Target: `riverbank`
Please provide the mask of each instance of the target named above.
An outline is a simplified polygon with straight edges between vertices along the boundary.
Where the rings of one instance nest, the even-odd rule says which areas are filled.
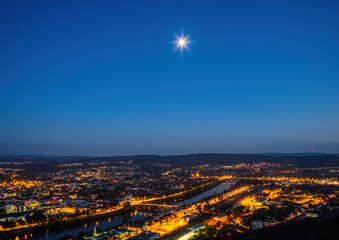
[[[174,204],[176,205],[178,203],[183,202],[187,199],[191,199],[199,195],[216,187],[225,182],[225,181],[221,180],[223,181],[217,181],[210,183],[206,184],[204,187],[193,190],[183,194],[171,197],[165,199],[152,201],[152,203],[170,204]]]
[[[86,218],[81,218],[73,220],[61,222],[59,221],[54,222],[56,223],[43,225],[24,228],[17,229],[1,232],[0,233],[0,239],[13,239],[18,236],[23,238],[27,234],[28,240],[32,233],[33,237],[38,234],[45,233],[46,231],[53,232],[62,231],[73,227],[82,225],[105,218],[112,217],[117,217],[119,216],[124,217],[128,217],[131,213],[131,212],[135,211],[134,207],[128,207],[113,212],[101,214],[100,215],[90,216]]]
[[[85,218],[80,218],[73,220],[61,222],[57,220],[55,223],[12,230],[0,232],[0,239],[13,239],[18,236],[21,237],[27,235],[29,240],[32,233],[33,235],[33,239],[44,239],[43,237],[39,238],[34,237],[34,236],[41,235],[47,232],[51,233],[57,232],[61,232],[65,231],[65,234],[61,235],[63,236],[73,228],[73,229],[77,226],[84,225],[97,220],[101,220],[110,217],[119,217],[128,218],[132,212],[136,210],[133,205],[115,211],[104,213],[93,216],[89,216]],[[174,196],[162,199],[151,201],[149,202],[170,203],[177,205],[190,204],[186,201],[197,201],[200,199],[213,195],[214,192],[219,193],[225,189],[231,186],[224,180],[220,180],[213,182],[209,183],[202,187]],[[91,229],[86,229],[87,231]]]

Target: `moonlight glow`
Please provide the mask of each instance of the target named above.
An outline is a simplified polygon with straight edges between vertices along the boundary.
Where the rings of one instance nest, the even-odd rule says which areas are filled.
[[[188,49],[189,47],[187,46],[191,43],[189,39],[189,37],[187,34],[186,36],[182,34],[181,36],[176,36],[176,41],[175,39],[174,43],[176,46],[176,50],[179,49],[181,51],[185,50],[183,49]]]

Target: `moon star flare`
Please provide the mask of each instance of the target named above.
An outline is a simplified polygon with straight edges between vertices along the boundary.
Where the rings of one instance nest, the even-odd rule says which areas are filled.
[[[185,49],[189,49],[189,44],[191,44],[191,42],[189,38],[189,35],[187,35],[181,34],[180,36],[176,36],[176,40],[173,42],[175,45],[175,50],[180,50],[182,53]]]

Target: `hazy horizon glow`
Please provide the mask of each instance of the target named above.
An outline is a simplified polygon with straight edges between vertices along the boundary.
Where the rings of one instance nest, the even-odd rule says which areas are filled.
[[[288,152],[310,152],[313,145],[315,152],[339,152],[339,1],[292,1],[218,1],[212,4],[206,1],[122,1],[64,1],[1,1],[0,9],[0,154],[30,154],[85,155],[174,154],[208,152],[231,153]],[[173,50],[173,38],[180,33],[188,34],[193,43],[184,54]]]

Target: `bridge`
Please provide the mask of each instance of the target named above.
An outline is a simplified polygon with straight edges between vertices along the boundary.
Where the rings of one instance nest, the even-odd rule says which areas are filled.
[[[139,204],[135,204],[135,206],[150,206],[165,207],[176,208],[180,206],[173,205],[159,204],[145,203],[141,203]]]

